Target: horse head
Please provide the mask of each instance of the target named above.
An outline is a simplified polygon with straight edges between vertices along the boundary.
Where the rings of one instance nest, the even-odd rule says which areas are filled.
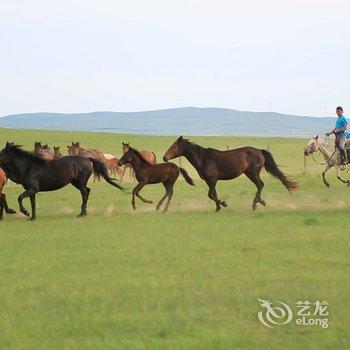
[[[172,159],[180,156],[183,155],[185,150],[186,144],[187,141],[182,137],[184,136],[181,136],[173,143],[165,154],[163,158],[164,161],[166,162]]]
[[[122,146],[123,154],[129,151],[130,147],[130,143],[126,143],[122,142]]]
[[[318,151],[319,147],[320,141],[319,135],[316,134],[310,139],[304,151],[304,155],[307,156],[311,155],[312,154],[317,151]]]

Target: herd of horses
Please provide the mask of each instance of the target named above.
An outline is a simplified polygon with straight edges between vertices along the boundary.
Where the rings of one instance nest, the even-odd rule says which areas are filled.
[[[153,203],[140,195],[142,188],[147,185],[161,183],[165,189],[165,193],[156,206],[157,211],[167,199],[163,212],[167,211],[173,195],[173,186],[181,174],[189,185],[194,186],[194,182],[189,175],[186,170],[169,161],[178,157],[185,157],[197,171],[200,178],[205,181],[208,186],[208,197],[215,203],[216,211],[227,206],[226,202],[220,199],[216,190],[216,185],[219,180],[228,180],[236,178],[244,174],[254,183],[257,189],[252,205],[254,211],[258,204],[265,206],[265,201],[260,197],[264,184],[261,179],[260,174],[263,168],[269,173],[281,181],[288,191],[297,189],[298,183],[282,172],[277,165],[272,155],[269,151],[252,147],[245,147],[224,151],[211,148],[205,148],[180,136],[165,153],[163,157],[164,163],[158,163],[154,152],[137,150],[128,143],[122,143],[123,156],[119,159],[96,149],[82,149],[79,142],[73,142],[68,147],[68,155],[63,157],[58,146],[53,149],[39,142],[35,142],[33,152],[23,150],[21,146],[8,141],[0,153],[0,220],[4,213],[16,213],[7,204],[6,197],[2,190],[6,182],[6,178],[23,186],[24,192],[19,195],[18,200],[20,212],[34,220],[36,219],[36,193],[46,191],[54,191],[71,184],[80,191],[82,200],[81,209],[79,216],[87,216],[87,205],[91,188],[87,186],[92,173],[98,181],[101,177],[110,185],[122,191],[126,190],[116,181],[116,174],[122,181],[126,168],[130,169],[137,180],[137,184],[132,191],[132,208],[136,209],[136,196],[144,203]],[[22,201],[29,197],[31,205],[31,216],[25,208]]]

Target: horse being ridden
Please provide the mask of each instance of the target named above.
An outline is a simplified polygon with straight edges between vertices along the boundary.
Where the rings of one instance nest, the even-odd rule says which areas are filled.
[[[9,208],[7,202],[5,194],[2,191],[6,183],[6,175],[4,171],[0,167],[0,220],[4,219],[3,218],[3,211],[6,210],[4,211],[8,214],[14,214],[16,213],[13,209]]]
[[[81,212],[79,216],[83,216],[87,215],[87,206],[90,190],[87,186],[88,181],[92,173],[99,177],[102,176],[109,184],[122,190],[122,188],[109,177],[107,170],[101,161],[91,158],[89,159],[77,156],[68,156],[48,161],[33,153],[22,150],[20,146],[7,143],[5,148],[0,153],[0,165],[11,180],[23,186],[25,190],[18,198],[20,210],[24,215],[29,216],[28,212],[23,205],[23,199],[30,197],[32,212],[31,220],[35,220],[36,216],[36,193],[44,191],[54,191],[64,187],[70,183],[81,192],[82,200]]]
[[[166,161],[183,155],[194,167],[197,171],[199,175],[207,184],[209,188],[208,197],[216,203],[216,211],[220,210],[222,206],[227,207],[226,202],[219,199],[216,190],[216,185],[218,180],[227,180],[236,178],[244,174],[256,185],[257,191],[253,201],[252,207],[254,211],[259,203],[265,206],[265,201],[261,198],[261,194],[264,184],[260,177],[260,173],[263,167],[271,174],[280,180],[285,187],[290,191],[296,188],[298,184],[283,173],[276,164],[270,152],[250,147],[244,147],[232,150],[222,151],[211,148],[204,148],[196,144],[191,142],[180,136],[169,149],[162,158]]]
[[[350,186],[350,181],[342,179],[340,176],[340,172],[342,163],[341,155],[338,148],[330,145],[326,140],[320,138],[319,135],[314,135],[310,140],[304,151],[304,155],[307,156],[311,155],[312,157],[314,152],[320,151],[324,158],[326,163],[321,165],[325,165],[322,175],[323,182],[327,187],[331,187],[329,183],[326,179],[326,175],[327,171],[333,167],[335,167],[336,177],[342,182]]]
[[[128,148],[118,163],[120,166],[125,164],[130,163],[134,169],[137,181],[139,182],[132,192],[132,207],[136,211],[135,198],[136,195],[143,203],[153,203],[153,202],[142,197],[139,193],[140,191],[145,185],[150,184],[162,183],[165,188],[166,192],[156,206],[156,210],[158,210],[166,198],[168,198],[166,205],[163,211],[164,212],[168,211],[169,204],[173,195],[173,188],[174,184],[178,178],[180,171],[188,184],[194,186],[193,180],[189,176],[185,169],[179,167],[172,163],[152,164],[147,161],[140,152],[128,145]]]
[[[155,153],[150,151],[144,150],[143,151],[139,151],[139,152],[145,160],[146,160],[151,164],[156,164],[157,162]],[[123,168],[123,171],[121,176],[121,180],[122,180],[124,175],[127,168],[129,168],[129,178],[131,178],[135,179],[135,175],[131,164],[125,164]],[[123,141],[122,146],[123,154],[127,152],[129,148],[130,143],[124,143]]]

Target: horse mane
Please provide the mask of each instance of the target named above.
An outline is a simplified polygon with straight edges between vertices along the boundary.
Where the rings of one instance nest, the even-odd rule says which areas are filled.
[[[189,140],[190,139],[187,139],[183,138],[183,142],[184,141],[193,148],[194,148],[195,151],[200,152],[208,150],[215,150],[217,149],[210,148],[206,148],[202,146],[201,146],[194,142]]]
[[[39,163],[43,163],[46,161],[41,156],[36,154],[33,152],[26,151],[21,148],[23,146],[12,144],[14,145],[9,145],[8,148],[11,152],[20,157],[23,157],[28,159],[34,162]]]
[[[130,146],[129,145],[129,149],[140,158],[143,162],[143,163],[148,164],[152,164],[146,159],[145,159],[137,149],[133,148]]]

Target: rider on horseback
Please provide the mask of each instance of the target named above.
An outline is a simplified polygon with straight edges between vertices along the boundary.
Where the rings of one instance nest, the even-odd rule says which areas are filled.
[[[331,131],[325,134],[328,136],[334,134],[336,138],[335,143],[336,147],[339,149],[341,156],[341,164],[344,165],[348,162],[345,147],[346,137],[345,132],[348,126],[348,123],[346,119],[343,115],[343,108],[339,106],[339,107],[336,108],[336,112],[338,116],[335,127],[336,128]]]

